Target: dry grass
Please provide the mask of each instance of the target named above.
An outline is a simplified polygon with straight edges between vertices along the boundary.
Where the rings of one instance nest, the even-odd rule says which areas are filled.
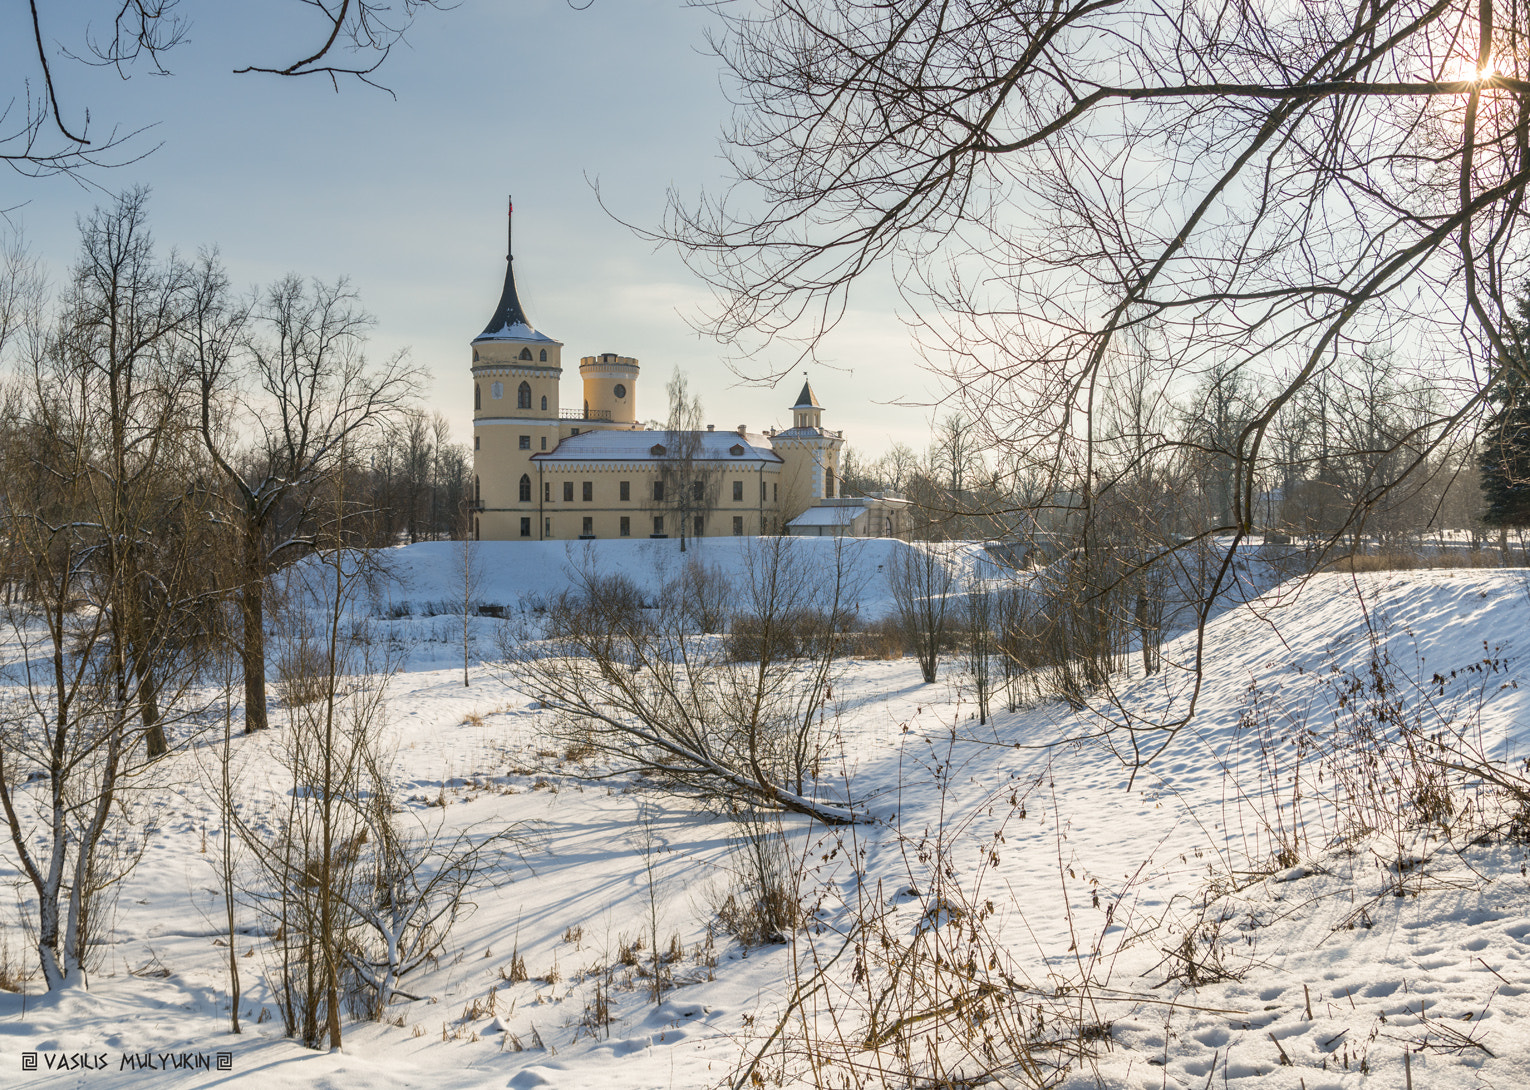
[[[1349,573],[1363,573],[1404,570],[1450,568],[1496,568],[1502,566],[1502,556],[1496,548],[1483,548],[1478,550],[1461,549],[1443,550],[1388,550],[1341,556],[1326,562],[1319,570]]]

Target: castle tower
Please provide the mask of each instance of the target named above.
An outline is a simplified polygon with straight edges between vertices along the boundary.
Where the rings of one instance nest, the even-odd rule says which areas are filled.
[[[530,460],[532,454],[555,447],[559,437],[558,383],[561,376],[561,343],[536,330],[529,321],[516,292],[512,248],[507,248],[507,266],[500,300],[487,326],[472,342],[472,369],[474,408],[474,534],[482,540],[532,539],[540,536],[539,498],[536,494],[537,475]],[[507,228],[507,244],[512,241],[513,205]]]
[[[793,428],[810,428],[817,429],[821,427],[822,408],[806,379],[804,385],[793,408]]]
[[[598,356],[581,358],[580,373],[583,383],[583,417],[593,421],[632,425],[636,423],[636,381],[640,370],[637,359],[612,353],[603,353]]]
[[[839,495],[840,452],[845,442],[842,433],[831,432],[821,427],[823,408],[806,380],[796,402],[792,407],[793,427],[771,436],[772,449],[783,459],[782,476],[786,493],[781,509],[781,519],[788,521],[815,504]]]

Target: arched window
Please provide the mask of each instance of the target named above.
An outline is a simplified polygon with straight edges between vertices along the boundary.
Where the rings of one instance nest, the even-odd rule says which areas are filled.
[[[523,503],[530,503],[532,496],[532,483],[529,475],[523,474],[519,482],[519,501]]]
[[[481,410],[481,386],[475,382],[474,407],[475,410]]]
[[[548,407],[548,400],[545,395],[541,397],[541,411],[547,411]]]
[[[547,356],[547,351],[545,348],[540,351],[540,362],[546,362],[548,357]]]
[[[529,348],[523,348],[520,354],[519,359],[526,361],[531,361],[533,357]]]
[[[517,398],[517,408],[524,409],[530,409],[532,405],[532,398],[531,389],[528,382],[523,381],[518,387]]]
[[[825,498],[834,498],[835,478],[833,467],[826,467],[825,472]]]

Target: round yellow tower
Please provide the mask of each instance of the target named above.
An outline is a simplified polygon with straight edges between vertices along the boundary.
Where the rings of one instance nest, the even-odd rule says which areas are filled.
[[[640,371],[637,359],[612,353],[603,353],[598,356],[581,358],[580,373],[583,382],[584,418],[599,421],[610,421],[617,424],[632,424],[636,422],[636,382]]]
[[[474,535],[484,540],[539,539],[543,525],[536,471],[530,456],[556,447],[559,439],[559,386],[562,344],[531,327],[516,292],[512,254],[507,253],[507,267],[499,305],[485,329],[471,342],[474,409]]]

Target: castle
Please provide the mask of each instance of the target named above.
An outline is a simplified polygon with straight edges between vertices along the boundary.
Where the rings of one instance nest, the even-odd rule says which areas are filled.
[[[509,253],[501,297],[491,320],[472,342],[474,425],[473,536],[480,540],[564,540],[645,537],[696,537],[785,533],[899,536],[903,522],[902,501],[892,497],[848,498],[836,494],[844,436],[821,427],[823,410],[806,381],[792,411],[792,427],[757,434],[741,424],[733,431],[672,431],[644,428],[637,418],[638,359],[611,353],[580,358],[583,401],[577,410],[561,407],[562,343],[533,328],[515,291],[513,253]]]

